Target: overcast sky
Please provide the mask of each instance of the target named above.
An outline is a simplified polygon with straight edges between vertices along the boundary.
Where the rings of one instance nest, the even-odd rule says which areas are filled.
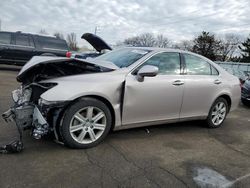
[[[109,43],[113,44],[126,38],[146,32],[159,33],[164,35],[174,41],[179,41],[185,39],[191,39],[203,30],[209,31],[221,34],[230,33],[235,33],[242,34],[246,36],[250,33],[250,18],[249,14],[250,4],[249,0],[161,0],[91,0],[1,0],[0,9],[1,29],[9,31],[20,31],[36,33],[43,28],[49,33],[60,32],[65,35],[71,32],[76,32],[80,45],[87,44],[80,40],[80,36],[86,32],[94,32],[96,25],[98,28],[97,34]]]

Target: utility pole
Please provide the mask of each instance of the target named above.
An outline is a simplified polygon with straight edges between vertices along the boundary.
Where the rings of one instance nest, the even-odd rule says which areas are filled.
[[[95,29],[94,34],[96,35],[99,30],[100,32],[100,28],[97,26],[95,26]]]

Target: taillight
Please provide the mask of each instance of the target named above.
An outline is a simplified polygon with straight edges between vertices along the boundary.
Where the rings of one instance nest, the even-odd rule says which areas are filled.
[[[70,58],[72,54],[73,53],[69,51],[67,52],[66,53],[66,57]]]

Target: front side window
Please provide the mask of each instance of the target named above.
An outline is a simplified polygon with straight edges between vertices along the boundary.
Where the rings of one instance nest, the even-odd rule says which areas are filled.
[[[179,53],[171,52],[164,52],[155,55],[145,62],[142,66],[147,65],[151,65],[155,66],[159,68],[159,74],[166,75],[175,75],[180,74],[180,58]]]
[[[20,34],[16,35],[16,45],[27,46],[29,46],[29,39],[28,35],[25,35]]]
[[[199,57],[193,55],[187,54],[183,54],[185,59],[186,69],[186,74],[189,75],[218,75],[218,71],[213,67],[206,61]]]
[[[0,44],[10,44],[11,42],[11,34],[9,33],[0,33]]]

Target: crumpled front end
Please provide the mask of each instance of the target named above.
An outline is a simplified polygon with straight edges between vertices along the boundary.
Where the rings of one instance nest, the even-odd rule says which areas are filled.
[[[45,135],[51,131],[52,131],[52,129],[46,119],[46,114],[43,113],[41,107],[37,102],[36,104],[35,96],[33,93],[33,88],[35,87],[39,87],[39,84],[35,84],[37,86],[31,85],[24,87],[20,87],[19,89],[15,90],[12,92],[12,96],[14,103],[14,104],[9,110],[2,114],[3,119],[7,122],[15,121],[17,128],[21,131],[25,130],[30,129],[34,138],[39,139],[44,135]],[[46,90],[47,88],[45,89],[41,84],[40,88],[41,87]]]

